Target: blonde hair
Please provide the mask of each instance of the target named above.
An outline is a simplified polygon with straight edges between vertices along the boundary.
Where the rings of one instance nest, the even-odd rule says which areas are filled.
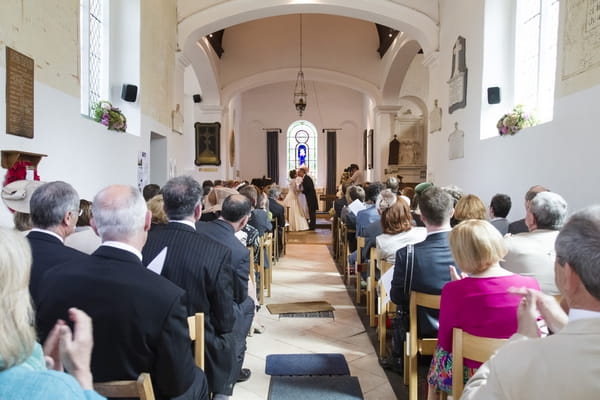
[[[20,233],[0,227],[0,371],[5,370],[21,363],[31,355],[36,338],[35,330],[32,323],[33,319],[33,310],[29,290],[29,282],[32,257],[28,242]]]
[[[475,219],[486,220],[486,207],[479,197],[475,195],[470,194],[460,198],[455,207],[454,218],[459,221],[470,219]]]
[[[152,218],[151,222],[155,224],[168,224],[168,218],[166,213],[164,210],[164,201],[163,196],[164,195],[160,194],[153,197],[146,202],[148,208],[151,212]]]
[[[462,222],[453,228],[449,235],[450,246],[454,259],[462,271],[468,273],[479,273],[484,271],[502,259],[508,253],[502,237],[498,230],[488,222],[484,220],[471,219]]]

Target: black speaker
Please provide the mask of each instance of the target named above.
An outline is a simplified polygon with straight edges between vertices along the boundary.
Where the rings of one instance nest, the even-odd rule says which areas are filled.
[[[194,103],[201,103],[202,99],[201,95],[199,94],[195,94],[194,93],[193,98]]]
[[[500,95],[500,88],[498,87],[488,87],[487,92],[488,104],[499,104],[501,100]]]
[[[124,84],[123,84],[122,88],[121,97],[124,101],[131,102],[135,102],[137,97],[137,91],[138,89],[136,85]]]

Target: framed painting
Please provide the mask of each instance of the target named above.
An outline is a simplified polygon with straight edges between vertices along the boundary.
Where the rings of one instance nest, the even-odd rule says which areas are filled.
[[[196,122],[194,125],[195,129],[195,164],[199,166],[202,165],[221,165],[220,150],[220,129],[221,125],[219,122],[207,123]]]

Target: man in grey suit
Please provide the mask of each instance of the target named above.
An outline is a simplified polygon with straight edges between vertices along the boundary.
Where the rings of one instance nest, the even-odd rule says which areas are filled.
[[[556,256],[554,266],[556,281],[564,302],[571,308],[567,316],[553,297],[530,289],[518,289],[513,292],[524,297],[518,308],[518,331],[493,357],[481,366],[465,387],[461,399],[471,400],[484,399],[591,399],[597,397],[600,389],[598,360],[600,356],[600,259],[600,206],[594,206],[575,213],[562,229],[556,240],[555,246]],[[554,335],[540,338],[537,320],[540,314]]]
[[[188,316],[200,312],[205,314],[205,371],[207,376],[209,391],[215,395],[231,396],[233,389],[233,383],[230,378],[235,364],[234,343],[232,332],[234,326],[231,251],[225,246],[205,235],[196,232],[195,224],[201,216],[203,190],[198,182],[189,176],[181,176],[169,180],[162,189],[165,211],[170,221],[164,228],[150,231],[142,252],[144,265],[148,266],[162,252],[166,252],[162,264],[161,275],[186,291],[186,304]]]
[[[508,231],[509,223],[506,217],[510,211],[512,204],[511,199],[508,195],[504,194],[495,194],[491,200],[489,210],[490,219],[490,223],[504,236]]]
[[[248,198],[239,194],[231,194],[223,201],[220,217],[214,221],[206,222],[197,221],[196,226],[198,231],[207,235],[230,249],[232,262],[234,295],[234,309],[235,321],[233,332],[235,339],[237,362],[231,377],[232,382],[248,380],[251,374],[250,369],[242,368],[246,347],[246,338],[252,324],[255,309],[254,302],[248,294],[248,285],[250,270],[250,264],[249,251],[234,234],[239,231],[247,224],[251,214],[251,204]]]

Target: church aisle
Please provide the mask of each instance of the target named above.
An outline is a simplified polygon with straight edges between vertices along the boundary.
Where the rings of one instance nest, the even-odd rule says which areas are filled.
[[[248,338],[248,346],[244,366],[252,370],[251,379],[235,386],[232,400],[250,400],[267,399],[270,377],[265,374],[265,358],[269,354],[316,353],[342,353],[348,362],[351,374],[358,377],[365,399],[370,400],[391,400],[396,398],[385,374],[378,362],[376,353],[370,341],[333,261],[326,245],[296,244],[288,244],[287,253],[273,269],[272,298],[265,297],[265,304],[258,313],[258,321],[266,327],[265,332]],[[266,304],[325,300],[335,307],[335,319],[327,318],[280,318],[276,315],[271,315],[266,308]]]

